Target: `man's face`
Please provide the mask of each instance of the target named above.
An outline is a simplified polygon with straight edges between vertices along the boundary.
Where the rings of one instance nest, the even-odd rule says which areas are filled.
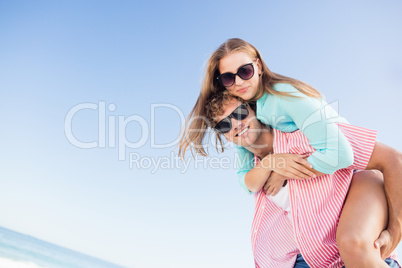
[[[253,110],[247,105],[246,106],[249,114],[246,118],[242,120],[238,120],[235,118],[230,118],[232,127],[228,132],[224,134],[225,138],[229,141],[243,147],[248,147],[252,145],[256,142],[264,128],[261,122],[257,119]],[[235,109],[242,105],[242,102],[237,99],[233,98],[228,104],[223,106],[223,114],[216,118],[217,122],[218,122],[232,114]]]

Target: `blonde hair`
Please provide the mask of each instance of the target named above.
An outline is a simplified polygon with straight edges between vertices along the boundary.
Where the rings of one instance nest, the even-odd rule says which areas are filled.
[[[205,74],[198,99],[194,107],[187,118],[187,122],[183,130],[181,139],[179,145],[179,156],[183,158],[189,146],[192,153],[200,154],[203,156],[208,156],[202,143],[206,132],[209,126],[205,111],[206,104],[211,95],[220,91],[224,91],[227,89],[220,84],[216,78],[219,74],[219,66],[220,60],[231,53],[240,52],[245,52],[254,60],[258,59],[261,63],[261,74],[256,95],[252,100],[257,100],[262,97],[264,93],[275,95],[281,97],[293,97],[292,93],[284,92],[279,92],[272,88],[276,83],[287,83],[293,86],[306,96],[314,98],[318,98],[322,95],[311,86],[301,81],[272,72],[269,69],[263,60],[258,50],[251,44],[239,38],[233,38],[228,40],[212,53],[207,63]],[[219,136],[220,143],[222,143]]]

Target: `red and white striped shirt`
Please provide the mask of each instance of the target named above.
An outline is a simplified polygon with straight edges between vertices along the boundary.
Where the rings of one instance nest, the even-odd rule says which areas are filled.
[[[291,211],[291,219],[287,216],[287,212],[268,199],[262,191],[255,194],[255,213],[252,225],[252,232],[251,239],[255,262],[255,266],[261,268],[280,268],[293,267],[298,253],[301,254],[310,267],[329,267],[338,268],[344,265],[340,257],[336,241],[336,231],[342,207],[350,185],[354,169],[362,170],[366,168],[372,153],[376,138],[376,131],[366,129],[346,124],[338,124],[339,128],[351,144],[354,154],[354,164],[348,168],[339,170],[333,174],[307,180],[288,180]],[[273,129],[274,139],[274,153],[311,154],[315,151],[301,131],[286,133]],[[396,259],[396,251],[389,257]]]

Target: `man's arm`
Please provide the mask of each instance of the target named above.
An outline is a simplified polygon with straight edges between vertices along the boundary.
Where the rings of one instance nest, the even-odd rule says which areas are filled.
[[[385,258],[396,248],[402,237],[402,199],[401,195],[402,191],[402,153],[390,147],[379,142],[376,141],[372,155],[366,169],[375,169],[380,170],[383,174],[385,191],[388,203],[389,216],[388,227],[384,232],[389,232],[390,240],[388,244],[381,245],[382,241],[378,241],[383,248],[381,248],[382,257]]]

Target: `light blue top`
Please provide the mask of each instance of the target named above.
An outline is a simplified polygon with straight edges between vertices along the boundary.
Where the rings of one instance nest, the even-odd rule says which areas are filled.
[[[327,174],[331,174],[338,170],[350,166],[353,162],[353,153],[352,148],[347,140],[336,124],[337,123],[348,123],[345,119],[339,116],[337,112],[322,99],[318,99],[306,96],[290,84],[283,83],[279,83],[272,86],[276,91],[283,92],[288,92],[297,97],[277,96],[266,93],[257,101],[257,118],[263,123],[284,132],[292,132],[300,129],[305,136],[309,139],[310,145],[317,150],[306,160],[318,171]],[[251,152],[240,146],[236,146],[237,153],[236,158],[237,175],[241,186],[251,195],[244,182],[246,173],[254,167],[253,160],[254,156]]]

